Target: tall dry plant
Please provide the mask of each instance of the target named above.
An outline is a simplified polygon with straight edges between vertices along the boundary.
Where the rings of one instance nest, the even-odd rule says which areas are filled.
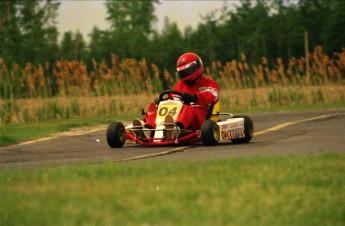
[[[63,97],[86,96],[123,95],[145,93],[157,93],[164,87],[172,87],[178,78],[175,72],[172,76],[166,68],[160,69],[153,63],[148,63],[146,59],[136,60],[131,58],[120,61],[116,55],[112,53],[110,66],[104,60],[99,62],[93,60],[92,67],[89,71],[83,62],[58,60],[54,66],[48,64],[44,67],[40,65],[34,66],[28,62],[23,69],[16,64],[9,70],[0,58],[0,97],[7,100],[12,96],[16,98],[30,98],[59,96]],[[269,65],[267,58],[262,57],[260,64],[250,64],[247,60],[245,55],[241,54],[240,59],[223,63],[216,61],[205,67],[205,76],[219,81],[223,89],[254,88],[275,85],[317,85],[340,84],[344,82],[345,64],[345,49],[331,57],[325,54],[318,45],[310,56],[310,77],[306,77],[306,60],[302,57],[298,59],[292,57],[285,66],[279,57],[273,64]]]
[[[0,121],[4,122],[25,121],[35,121],[49,118],[93,116],[98,115],[102,116],[109,115],[115,112],[119,114],[128,111],[127,106],[131,105],[135,109],[139,107],[122,100],[131,96],[147,101],[166,87],[172,88],[178,79],[177,72],[172,74],[165,68],[161,68],[145,59],[136,60],[131,58],[121,60],[113,53],[109,66],[105,60],[98,62],[93,60],[90,70],[83,62],[58,60],[55,65],[48,64],[35,66],[28,62],[23,68],[14,63],[11,68],[7,68],[5,63],[0,57]],[[212,62],[210,66],[205,65],[204,76],[219,81],[223,94],[229,92],[229,96],[222,97],[222,102],[231,109],[235,106],[241,107],[243,101],[248,101],[249,107],[260,107],[268,104],[275,105],[305,104],[322,102],[329,103],[343,101],[345,94],[338,92],[338,99],[332,102],[330,96],[331,91],[321,87],[332,87],[342,93],[345,79],[345,48],[331,56],[326,55],[318,45],[310,55],[309,64],[306,68],[306,58],[290,58],[285,66],[281,58],[277,58],[275,62],[270,62],[263,56],[259,64],[252,64],[248,62],[245,55],[241,54],[239,61],[235,59],[223,63],[218,61]],[[110,99],[109,103],[97,103],[89,107],[85,100],[90,100],[94,98],[101,100]],[[30,102],[42,102],[43,106],[35,108],[35,103],[24,109],[26,99]],[[237,93],[245,94],[246,98],[233,95]],[[310,76],[305,76],[308,68]]]

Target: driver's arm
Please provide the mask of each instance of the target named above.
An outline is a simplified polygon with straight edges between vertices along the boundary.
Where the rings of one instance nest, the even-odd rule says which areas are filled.
[[[214,104],[218,102],[219,98],[219,84],[212,80],[205,86],[199,89],[198,91],[194,92],[189,92],[190,94],[194,94],[197,96],[197,100],[195,104],[199,105],[203,105]],[[177,91],[182,92],[182,93],[186,91],[181,87],[181,83],[177,83],[173,89],[173,90]],[[183,99],[177,95],[173,95],[174,97],[179,98],[179,100]]]
[[[195,104],[199,105],[203,105],[214,104],[218,102],[219,98],[219,84],[212,80],[206,85],[198,89],[200,90],[194,93],[195,94],[197,95],[197,100]]]
[[[196,93],[197,97],[198,97],[197,100],[196,104],[202,105],[213,104],[217,103],[219,99],[219,89],[217,85],[217,87],[213,87],[209,86],[211,87],[207,87],[203,90]]]

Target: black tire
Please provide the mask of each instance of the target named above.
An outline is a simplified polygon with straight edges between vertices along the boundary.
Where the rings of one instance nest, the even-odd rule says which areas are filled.
[[[243,138],[236,139],[230,140],[234,143],[247,143],[253,138],[254,132],[254,126],[253,122],[249,116],[243,115],[237,115],[239,116],[234,116],[231,118],[244,118],[244,129],[245,137]]]
[[[204,121],[201,127],[201,137],[202,141],[205,146],[213,146],[217,144],[219,140],[220,134],[218,126],[216,122],[211,120],[207,120],[205,121]]]
[[[108,126],[107,131],[107,139],[108,145],[112,148],[121,148],[124,144],[126,140],[126,136],[125,129],[124,125],[120,122],[113,122]]]

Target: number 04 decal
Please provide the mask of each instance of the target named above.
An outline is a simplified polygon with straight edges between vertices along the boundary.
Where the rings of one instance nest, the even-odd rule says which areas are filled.
[[[173,116],[175,116],[175,115],[177,112],[177,107],[173,107],[169,112],[169,108],[167,107],[162,107],[161,109],[160,107],[159,113],[158,111],[159,116],[167,116],[165,115],[169,114]]]

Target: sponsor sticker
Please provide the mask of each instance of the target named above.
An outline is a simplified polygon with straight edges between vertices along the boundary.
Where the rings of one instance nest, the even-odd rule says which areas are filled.
[[[244,130],[228,131],[230,130],[221,130],[221,136],[222,140],[230,140],[234,139],[243,138],[245,137]]]

